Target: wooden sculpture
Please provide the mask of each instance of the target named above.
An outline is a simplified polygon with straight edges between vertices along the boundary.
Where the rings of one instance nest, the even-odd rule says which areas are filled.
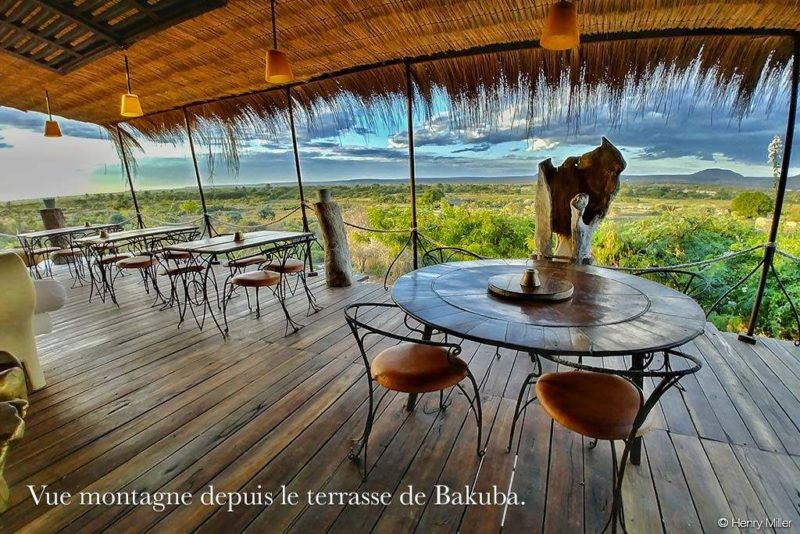
[[[578,263],[590,263],[592,236],[602,219],[607,215],[611,202],[619,189],[621,172],[625,169],[626,163],[618,149],[604,137],[599,147],[578,157],[568,157],[559,168],[553,166],[551,159],[544,160],[539,165],[536,199],[536,223],[535,238],[536,252],[546,257],[554,256],[567,257]],[[556,234],[556,250],[553,254],[552,236]]]

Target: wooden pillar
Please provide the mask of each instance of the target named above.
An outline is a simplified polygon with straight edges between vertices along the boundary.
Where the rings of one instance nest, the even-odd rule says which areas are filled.
[[[144,228],[145,226],[143,220],[141,211],[138,202],[131,174],[124,143],[123,140],[120,126],[118,123],[116,126],[118,140],[120,148],[120,153],[127,179],[136,215],[138,228]]]
[[[297,181],[298,185],[301,211],[303,228],[304,233],[310,231],[308,222],[300,162],[293,110],[293,104],[291,96],[291,90],[288,86],[286,90],[287,104],[292,142]],[[307,256],[309,264],[309,276],[316,276],[317,274],[314,269],[311,251],[311,243],[307,241]]]
[[[325,244],[325,264],[326,284],[330,287],[346,287],[352,285],[353,281],[351,260],[350,256],[346,230],[341,212],[337,203],[332,202],[329,189],[320,189],[319,194],[319,201],[314,205]]]
[[[413,91],[411,63],[407,60],[405,64],[406,72],[406,92],[407,114],[408,143],[409,157],[409,174],[411,193],[411,233],[413,257],[413,270],[418,269],[418,239],[417,216],[416,182],[415,169],[414,135],[413,112]]]
[[[800,84],[800,36],[795,35],[791,78],[790,95],[786,134],[779,181],[776,194],[775,207],[768,239],[763,260],[763,266],[749,322],[747,333],[739,335],[739,340],[751,344],[755,344],[756,340],[754,335],[768,277],[773,264],[776,247],[776,242],[788,178],[796,119],[798,95],[798,88]]]
[[[209,236],[213,236],[214,232],[211,222],[207,207],[197,159],[193,141],[192,130],[187,109],[184,106],[183,110],[185,125],[187,133],[192,160],[201,202],[205,227],[204,234],[207,230]]]

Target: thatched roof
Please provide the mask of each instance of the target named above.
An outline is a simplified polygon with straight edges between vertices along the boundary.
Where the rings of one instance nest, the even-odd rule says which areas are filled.
[[[568,93],[571,115],[587,112],[598,98],[618,103],[625,94],[652,99],[689,76],[699,75],[707,97],[731,100],[734,113],[746,114],[752,98],[773,95],[792,55],[793,38],[800,29],[800,5],[797,1],[583,0],[578,2],[583,43],[577,54],[549,52],[536,48],[549,0],[278,0],[277,22],[280,47],[288,53],[300,82],[291,92],[300,108],[312,115],[320,105],[332,104],[339,109],[367,105],[378,111],[404,94],[405,62],[411,61],[418,96],[430,107],[437,92],[447,94],[460,117],[483,119],[507,99],[526,98],[529,112],[546,113],[547,103]],[[146,117],[129,122],[131,129],[160,140],[182,135],[184,106],[188,106],[192,119],[200,122],[198,133],[234,146],[238,136],[284,128],[287,93],[264,82],[264,52],[271,44],[268,0],[229,0],[225,6],[146,37],[128,48],[134,91],[141,95]],[[108,126],[119,120],[119,95],[125,89],[122,52],[114,52],[63,75],[0,51],[0,105],[44,112],[43,88],[49,89],[55,114]],[[668,38],[675,33],[695,33],[692,37]]]

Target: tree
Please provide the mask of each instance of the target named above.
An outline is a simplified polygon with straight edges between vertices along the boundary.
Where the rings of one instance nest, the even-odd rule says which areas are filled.
[[[200,206],[198,202],[193,200],[189,200],[180,204],[180,210],[182,213],[190,215],[199,214],[201,210]]]
[[[420,197],[421,203],[429,205],[433,205],[437,203],[446,196],[441,186],[437,185],[435,186],[425,187]]]
[[[776,191],[781,172],[782,154],[782,140],[779,135],[775,135],[770,143],[768,147],[768,159],[771,169],[772,167],[773,181],[773,187]]]
[[[274,218],[275,214],[274,210],[269,207],[265,207],[260,210],[259,209],[258,216],[262,219],[270,219]]]
[[[770,214],[774,208],[774,200],[768,195],[759,191],[746,191],[736,196],[731,203],[731,210],[740,215],[749,218],[753,218]]]

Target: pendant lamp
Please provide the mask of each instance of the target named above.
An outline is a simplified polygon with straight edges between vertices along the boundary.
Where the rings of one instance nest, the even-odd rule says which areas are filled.
[[[45,124],[44,135],[46,137],[61,137],[62,135],[59,125],[52,117],[48,90],[45,90],[45,94],[47,111],[49,117]]]
[[[267,82],[278,84],[292,82],[294,78],[289,61],[288,56],[283,52],[278,49],[275,10],[275,0],[271,0],[271,14],[273,42],[273,48],[267,51],[266,56],[266,67],[265,78]]]
[[[144,114],[143,113],[138,95],[132,93],[127,54],[124,59],[127,88],[127,93],[122,95],[121,98],[120,115],[127,118],[140,117]]]
[[[545,21],[543,33],[540,41],[541,47],[550,50],[564,50],[577,48],[580,41],[576,3],[568,1],[558,1],[550,7],[547,17]]]

